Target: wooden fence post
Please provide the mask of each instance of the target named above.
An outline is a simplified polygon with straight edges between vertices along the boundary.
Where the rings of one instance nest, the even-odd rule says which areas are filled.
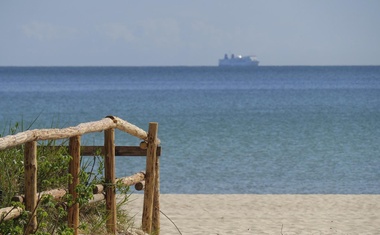
[[[155,198],[155,194],[158,189],[156,184],[157,171],[156,173],[157,153],[157,141],[158,123],[149,123],[148,138],[148,145],[146,161],[146,174],[145,183],[144,200],[142,222],[142,227],[143,231],[148,233],[152,233],[152,228],[153,223],[152,218],[153,220],[153,211],[159,211],[159,204],[154,205]],[[154,231],[156,235],[159,234],[159,226],[158,227],[156,222],[154,229],[158,229],[158,230]],[[156,215],[155,220],[158,220],[158,224],[159,222],[159,216]]]
[[[155,152],[155,175],[156,173],[155,180],[154,196],[153,205],[153,213],[152,230],[156,232],[154,233],[158,235],[160,234],[160,168],[159,157]],[[157,143],[155,146],[155,149],[157,149]]]
[[[106,200],[106,204],[107,218],[106,225],[108,233],[115,234],[116,232],[116,224],[117,220],[116,215],[116,188],[115,183],[116,185],[115,174],[115,146],[114,141],[115,137],[113,128],[104,131],[104,138],[105,160],[104,158],[105,166],[105,180],[106,188],[105,186]]]
[[[36,208],[37,206],[37,141],[26,142],[24,149],[24,167],[25,173],[24,171],[25,183],[25,209],[31,213],[29,219],[29,223],[26,224],[25,229],[25,234],[33,234],[37,228]]]
[[[79,205],[76,201],[78,196],[76,190],[76,188],[79,183],[80,161],[80,136],[74,136],[69,139],[69,154],[71,155],[72,159],[70,160],[69,167],[69,173],[71,176],[71,181],[70,181],[68,186],[69,190],[69,194],[72,195],[73,204],[68,208],[68,226],[74,229],[74,234],[76,235],[78,234],[79,220]]]

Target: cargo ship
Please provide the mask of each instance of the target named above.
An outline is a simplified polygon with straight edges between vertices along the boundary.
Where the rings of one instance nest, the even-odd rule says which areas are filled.
[[[237,55],[236,57],[233,53],[229,58],[227,54],[225,54],[223,59],[219,59],[219,65],[220,67],[224,67],[233,66],[233,67],[240,66],[258,66],[259,62],[256,57],[257,56],[247,56]]]

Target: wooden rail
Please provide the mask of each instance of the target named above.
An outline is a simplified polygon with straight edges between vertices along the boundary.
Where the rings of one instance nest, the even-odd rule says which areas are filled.
[[[159,197],[159,157],[161,153],[160,141],[157,137],[158,129],[158,123],[149,123],[149,128],[148,133],[136,126],[114,116],[108,116],[99,121],[83,123],[77,126],[60,129],[41,129],[31,130],[0,138],[0,150],[11,148],[20,145],[25,144],[24,148],[25,188],[25,195],[14,199],[25,203],[25,209],[30,212],[29,222],[25,227],[25,234],[31,234],[36,231],[38,223],[36,216],[34,212],[37,205],[37,201],[41,194],[50,194],[58,198],[63,196],[63,189],[57,189],[37,194],[37,140],[55,140],[68,138],[69,142],[68,151],[72,158],[69,164],[69,171],[72,179],[68,185],[68,192],[71,194],[74,202],[77,198],[76,188],[79,183],[80,157],[84,155],[93,155],[99,148],[104,156],[105,166],[105,185],[98,185],[94,191],[94,198],[91,202],[106,199],[107,222],[106,220],[107,233],[116,234],[116,191],[115,184],[118,182],[128,185],[132,185],[144,181],[144,203],[143,208],[142,227],[145,232],[159,234],[160,230]],[[146,169],[145,173],[138,173],[132,176],[119,179],[115,179],[115,156],[141,156],[146,155]],[[114,129],[118,129],[143,140],[143,144],[138,147],[132,146],[115,146],[115,138]],[[104,146],[81,146],[80,141],[82,135],[89,133],[104,131]],[[74,229],[74,233],[78,235],[79,219],[79,203],[75,203],[68,207],[68,225]],[[16,218],[19,216],[22,210],[19,208],[8,207],[0,209],[0,218],[5,216],[4,220]],[[105,191],[105,197],[101,192]],[[56,148],[54,147],[44,147],[47,148]]]
[[[79,136],[90,133],[95,132],[99,132],[104,131],[111,128],[115,128],[125,132],[140,139],[147,141],[148,137],[148,133],[136,126],[117,117],[112,116],[108,116],[101,120],[92,122],[82,123],[77,126],[60,129],[42,129],[30,130],[13,135],[6,136],[0,139],[0,150],[13,147],[19,145],[24,144],[28,142],[42,140],[53,140],[69,138],[75,136]],[[156,143],[160,144],[160,140],[158,138]]]

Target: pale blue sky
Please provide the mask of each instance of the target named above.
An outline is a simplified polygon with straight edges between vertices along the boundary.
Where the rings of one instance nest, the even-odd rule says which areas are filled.
[[[217,65],[217,59],[223,57],[224,53],[251,54],[257,55],[262,65],[380,65],[380,0],[241,0],[199,0],[183,1],[179,0],[141,1],[68,0],[64,1],[42,0],[3,0],[0,4],[0,66],[65,66],[69,65],[74,66],[120,66]]]

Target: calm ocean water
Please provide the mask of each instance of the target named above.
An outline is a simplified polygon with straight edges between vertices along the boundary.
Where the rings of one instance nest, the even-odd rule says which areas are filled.
[[[114,115],[146,129],[150,121],[159,122],[159,137],[162,141],[161,176],[161,189],[163,193],[303,193],[380,194],[380,66],[366,67],[262,67],[255,68],[179,67],[0,67],[0,133],[12,123],[23,121],[25,128],[37,118],[32,128],[66,127],[85,122],[99,120],[108,115]],[[117,158],[117,176],[124,176],[144,169],[145,165],[143,158]],[[121,133],[117,133],[117,145],[137,144],[140,142]],[[102,144],[103,138],[101,132],[84,137],[85,144]]]

